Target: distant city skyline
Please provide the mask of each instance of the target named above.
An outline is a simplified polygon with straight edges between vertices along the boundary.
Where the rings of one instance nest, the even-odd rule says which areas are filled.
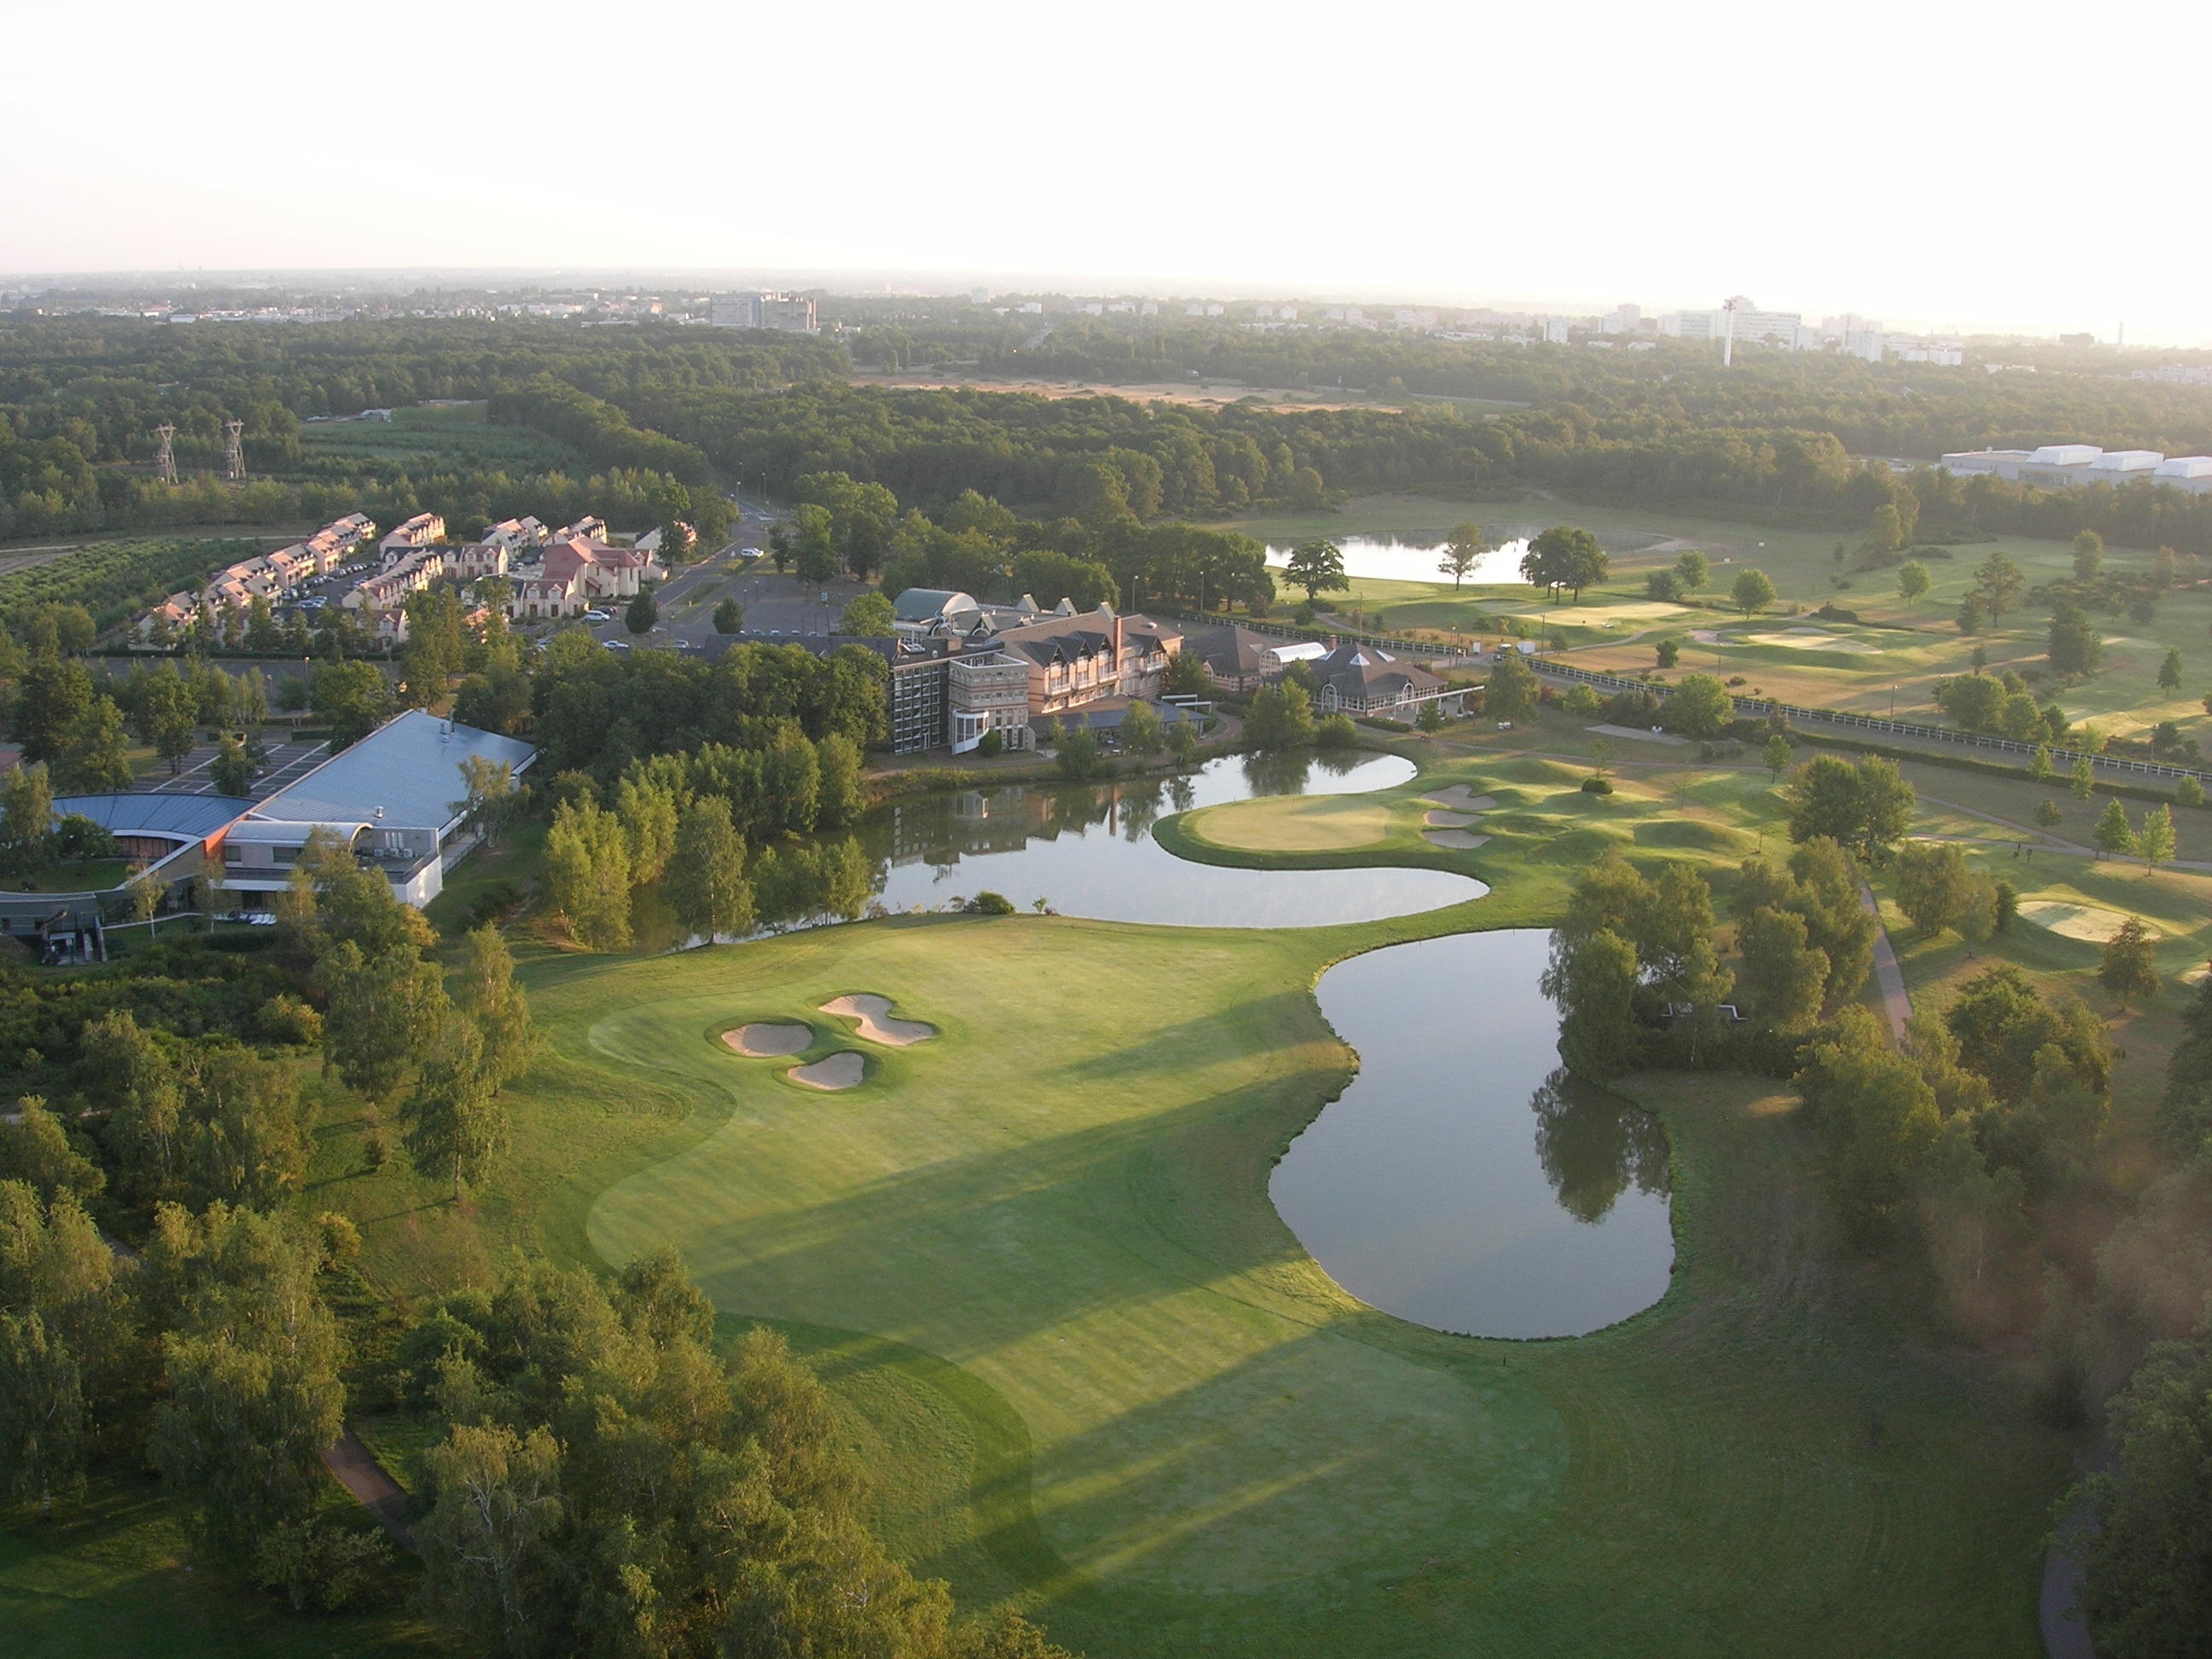
[[[1627,300],[1650,313],[1715,307],[1731,293],[1810,317],[1854,311],[1924,331],[2115,333],[2142,343],[2212,342],[2212,306],[2199,280],[2204,240],[2166,159],[2193,154],[2193,112],[2181,99],[2132,102],[2118,149],[2095,121],[2084,59],[2021,17],[1877,0],[1852,12],[1763,15],[1755,60],[1743,52],[1739,9],[1692,0],[1661,28],[1625,5],[1584,7],[1537,40],[1504,9],[1382,4],[1346,21],[1146,0],[1109,12],[1045,16],[1004,0],[975,0],[952,30],[930,13],[867,3],[821,14],[663,1],[617,15],[556,2],[522,15],[474,0],[391,0],[378,23],[248,0],[182,28],[172,11],[125,0],[92,16],[58,0],[13,0],[1,84],[15,118],[0,186],[0,270],[9,274],[491,268],[750,274],[774,286],[872,277],[951,292],[975,286],[1473,305],[1597,315]],[[2158,3],[2130,19],[2172,63],[2194,61],[2212,41],[2205,9]]]

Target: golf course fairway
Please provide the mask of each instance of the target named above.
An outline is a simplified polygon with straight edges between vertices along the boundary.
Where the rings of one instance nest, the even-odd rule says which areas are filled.
[[[1325,966],[1359,950],[1512,919],[1481,902],[1413,918],[1302,931],[1168,929],[1049,917],[891,919],[639,962],[541,962],[532,1006],[555,1049],[532,1083],[566,1099],[688,1098],[690,1140],[672,1156],[635,1159],[590,1202],[583,1234],[610,1263],[672,1242],[733,1329],[755,1318],[782,1325],[838,1393],[889,1544],[973,1604],[1012,1598],[1091,1659],[1146,1655],[2031,1654],[2039,1547],[2063,1453],[2008,1394],[1893,1315],[1820,1211],[1788,1092],[1763,1079],[1632,1078],[1622,1091],[1662,1115],[1673,1139],[1677,1267],[1666,1298],[1628,1323],[1574,1340],[1519,1343],[1447,1336],[1364,1309],[1317,1269],[1267,1202],[1270,1165],[1358,1064],[1322,1020],[1310,989]],[[880,995],[939,1036],[904,1048],[871,1048],[860,1086],[824,1094],[786,1081],[787,1060],[740,1058],[720,1035],[748,1022],[799,1021],[845,994]]]

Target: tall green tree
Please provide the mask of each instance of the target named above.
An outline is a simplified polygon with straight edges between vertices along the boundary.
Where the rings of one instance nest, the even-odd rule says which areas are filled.
[[[1305,590],[1310,604],[1322,592],[1347,591],[1350,584],[1345,571],[1341,552],[1334,543],[1325,538],[1314,538],[1297,544],[1290,556],[1283,574],[1289,582]]]
[[[1469,521],[1454,526],[1440,550],[1439,572],[1452,576],[1455,592],[1479,562],[1487,546],[1480,526]]]
[[[577,941],[592,951],[615,951],[627,948],[632,938],[629,845],[618,817],[592,803],[564,803],[556,811],[546,840],[546,867],[550,907],[565,917]]]
[[[410,945],[392,945],[371,957],[351,939],[341,939],[325,954],[317,968],[317,979],[328,1000],[324,1024],[325,1048],[329,1062],[348,1085],[374,1103],[387,1100],[398,1091],[410,1068],[438,1036],[447,1014],[447,999],[439,970]]]
[[[1974,568],[1972,593],[1992,623],[2000,623],[2006,613],[2016,606],[2025,586],[2025,576],[2002,550],[1993,550]]]
[[[412,1164],[425,1177],[449,1182],[456,1204],[468,1188],[481,1183],[505,1139],[507,1117],[498,1100],[500,1077],[487,1060],[483,1032],[474,1020],[456,1013],[440,1021],[435,1033],[422,1048],[422,1058],[414,1086],[398,1108],[404,1144]]]
[[[1747,617],[1756,615],[1775,603],[1777,593],[1772,582],[1764,573],[1756,569],[1745,569],[1735,577],[1730,589],[1730,597],[1737,609]]]
[[[2162,984],[2149,932],[2137,918],[2128,917],[2102,948],[2098,978],[2125,1011],[2132,1001],[2154,995]]]
[[[1540,687],[1534,672],[1518,652],[1502,647],[1496,656],[1486,684],[1484,710],[1496,720],[1516,720],[1527,718],[1538,705]]]
[[[489,923],[466,933],[450,981],[449,993],[455,1012],[475,1025],[481,1037],[483,1068],[496,1087],[504,1087],[530,1068],[539,1051],[541,1042],[533,1024],[526,995],[515,981],[514,958],[498,927]]]
[[[2172,860],[2176,851],[2176,833],[2170,806],[2162,805],[2154,809],[2146,809],[2136,839],[2136,850],[2144,860],[2147,876],[2160,864]]]
[[[2079,1491],[2097,1516],[2097,1530],[2088,1540],[2081,1601],[2098,1652],[2118,1659],[2191,1659],[2212,1625],[2212,1323],[2185,1341],[2154,1344],[2126,1388],[2111,1404],[2112,1431],[2120,1449],[2115,1469],[2091,1477]]]
[[[2138,840],[2121,802],[2116,799],[2109,801],[2094,826],[2093,834],[2095,844],[2101,854],[2117,856],[2134,854],[2138,848]]]
[[[741,935],[754,924],[753,896],[744,874],[744,848],[732,827],[727,802],[716,795],[697,797],[686,809],[678,830],[676,848],[668,869],[667,890],[680,924],[691,934],[710,940]]]
[[[1555,597],[1562,591],[1571,591],[1577,603],[1583,590],[1603,581],[1609,573],[1609,557],[1591,532],[1576,526],[1559,526],[1547,529],[1531,539],[1522,562],[1522,578],[1534,586],[1545,587]]]
[[[2072,558],[2074,574],[2077,580],[2085,582],[2094,580],[2101,572],[2105,546],[2103,538],[2094,530],[2085,529],[2076,534],[2073,540]]]

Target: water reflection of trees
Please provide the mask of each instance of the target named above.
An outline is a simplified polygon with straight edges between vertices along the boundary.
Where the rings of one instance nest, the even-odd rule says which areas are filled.
[[[1580,1222],[1593,1224],[1603,1219],[1632,1183],[1644,1194],[1665,1194],[1668,1186],[1668,1150],[1664,1129],[1658,1119],[1562,1069],[1554,1071],[1536,1091],[1530,1103],[1536,1121],[1534,1146],[1561,1206]]]

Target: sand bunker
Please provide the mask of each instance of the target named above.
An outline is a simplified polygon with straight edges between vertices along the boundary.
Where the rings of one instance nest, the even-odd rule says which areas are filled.
[[[854,1051],[839,1051],[810,1065],[793,1068],[786,1075],[803,1085],[822,1091],[841,1091],[858,1085],[864,1079],[866,1066],[864,1056]]]
[[[2049,900],[2023,901],[2018,907],[2019,914],[2027,920],[2062,936],[2098,945],[2107,943],[2130,918],[2124,914],[2090,905]],[[2158,937],[2156,930],[2150,930],[2152,938]]]
[[[1470,786],[1461,782],[1430,793],[1426,798],[1446,808],[1471,812],[1493,808],[1498,805],[1492,796],[1472,797]]]
[[[1491,837],[1455,829],[1424,830],[1424,837],[1431,843],[1441,848],[1461,850],[1473,850],[1485,845]]]
[[[939,1033],[933,1025],[891,1017],[892,1000],[871,994],[853,994],[841,996],[821,1006],[823,1012],[856,1021],[860,1036],[886,1046],[904,1047],[935,1037]]]
[[[812,1029],[804,1024],[774,1023],[750,1024],[723,1034],[721,1041],[741,1056],[755,1058],[778,1057],[803,1052],[813,1041]]]
[[[1423,821],[1429,826],[1441,828],[1461,829],[1480,821],[1483,814],[1477,812],[1463,812],[1437,810],[1427,811]]]

